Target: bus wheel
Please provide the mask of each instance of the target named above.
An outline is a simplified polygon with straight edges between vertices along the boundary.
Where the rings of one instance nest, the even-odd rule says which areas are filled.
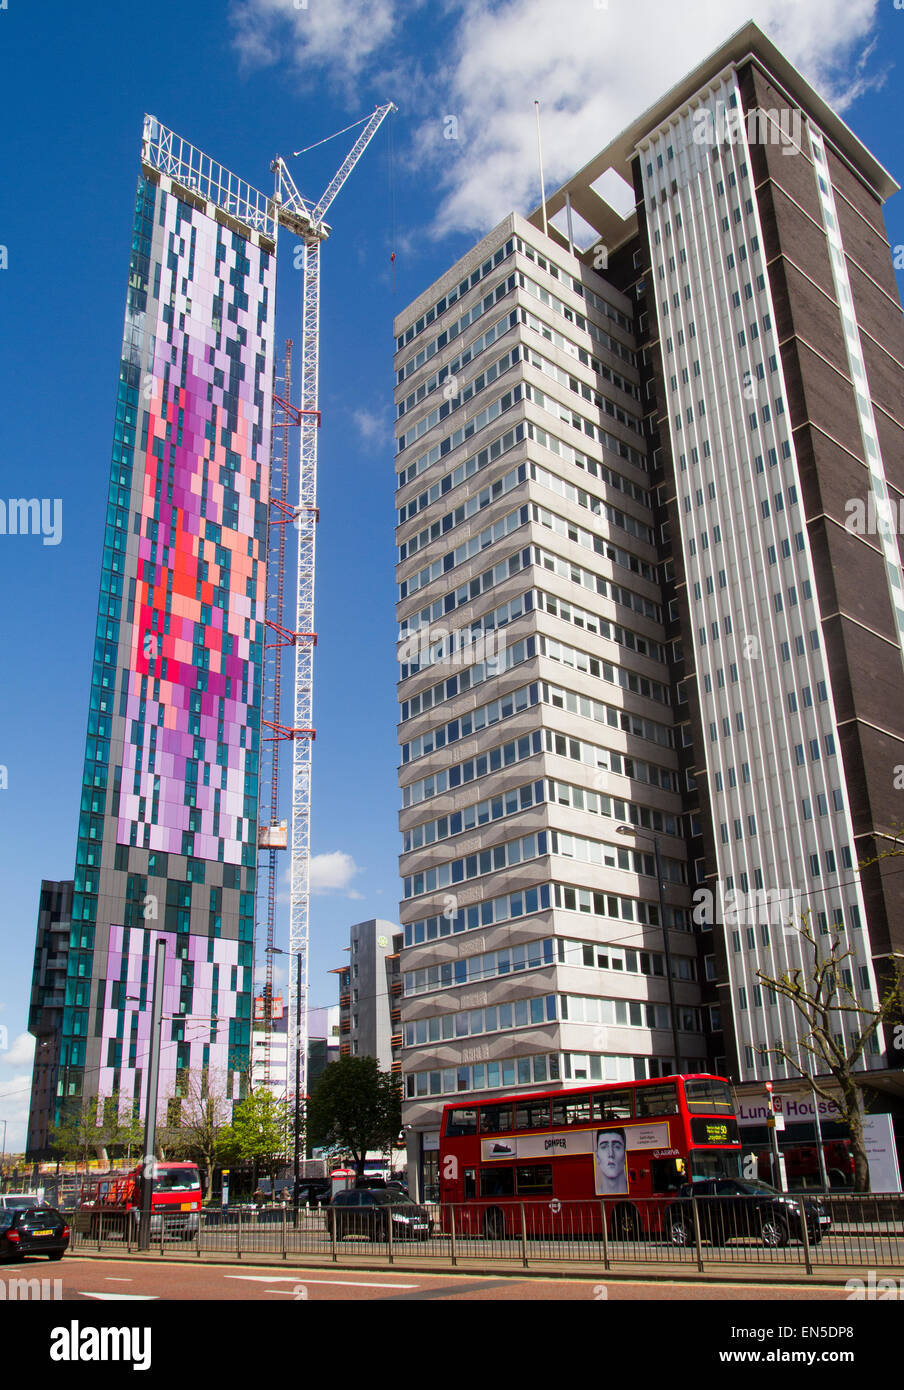
[[[492,1240],[502,1240],[505,1235],[505,1220],[503,1212],[497,1208],[491,1208],[485,1212],[483,1223],[483,1234],[485,1239]]]
[[[630,1241],[640,1239],[640,1220],[636,1209],[630,1205],[623,1205],[615,1208],[610,1219],[610,1234],[613,1239]]]

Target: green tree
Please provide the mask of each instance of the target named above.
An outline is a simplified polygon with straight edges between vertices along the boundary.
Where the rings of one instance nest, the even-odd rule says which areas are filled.
[[[258,1167],[264,1168],[272,1177],[274,1168],[286,1159],[289,1125],[288,1107],[285,1101],[276,1099],[268,1089],[260,1087],[235,1104],[231,1124],[224,1125],[219,1131],[215,1146],[217,1162],[232,1164],[251,1161],[254,1165],[255,1175]]]
[[[97,1096],[80,1096],[67,1099],[61,1108],[59,1121],[49,1136],[51,1149],[64,1160],[73,1160],[77,1165],[83,1162],[87,1171],[88,1158],[94,1156],[98,1143],[99,1132]]]
[[[52,1132],[51,1146],[61,1157],[87,1163],[88,1158],[95,1157],[109,1161],[124,1158],[129,1161],[134,1153],[140,1154],[143,1141],[143,1127],[138,1119],[137,1108],[131,1100],[121,1098],[117,1090],[109,1096],[88,1095],[70,1098],[62,1107],[60,1121]]]
[[[810,1085],[812,1092],[837,1106],[839,1121],[850,1133],[855,1168],[854,1190],[868,1193],[870,1185],[863,1126],[864,1101],[862,1068],[864,1053],[881,1025],[899,1021],[904,1000],[904,976],[895,960],[877,1006],[866,1006],[855,994],[852,987],[856,965],[853,951],[844,950],[838,923],[825,944],[814,934],[806,911],[797,930],[809,958],[807,971],[792,967],[775,977],[756,971],[765,988],[776,996],[787,999],[796,1009],[800,1026],[793,1045],[786,1039],[772,1048],[756,1049],[762,1055],[772,1054],[783,1060]],[[827,1074],[833,1078],[838,1092],[828,1089]],[[842,1026],[846,1016],[849,1027]]]
[[[367,1151],[387,1149],[397,1137],[401,1128],[401,1090],[393,1075],[380,1071],[376,1058],[369,1057],[346,1057],[328,1066],[316,1083],[308,1103],[306,1117],[308,1141],[315,1147],[340,1146],[351,1153],[358,1175],[363,1176]]]

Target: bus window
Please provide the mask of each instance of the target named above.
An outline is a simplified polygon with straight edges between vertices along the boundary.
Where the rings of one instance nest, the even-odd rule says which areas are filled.
[[[447,1136],[458,1136],[473,1135],[477,1133],[477,1113],[476,1108],[453,1109],[448,1116],[446,1132]]]
[[[549,1101],[545,1100],[514,1104],[514,1128],[518,1130],[539,1129],[549,1127],[550,1122]]]
[[[528,1166],[519,1166],[515,1169],[518,1194],[530,1196],[551,1195],[553,1191],[552,1165],[533,1164]]]
[[[678,1102],[677,1091],[675,1083],[667,1083],[662,1085],[638,1087],[636,1093],[636,1114],[639,1119],[659,1115],[678,1114]]]
[[[476,1171],[472,1168],[464,1169],[464,1199],[468,1200],[476,1197]]]
[[[688,1110],[695,1114],[707,1113],[732,1115],[735,1111],[730,1087],[726,1081],[716,1078],[702,1078],[685,1081],[685,1094]]]
[[[632,1098],[630,1090],[613,1091],[598,1093],[594,1098],[594,1107],[593,1118],[600,1120],[615,1120],[632,1118]]]
[[[556,1100],[552,1102],[552,1125],[567,1125],[591,1121],[591,1104],[589,1095],[579,1099],[569,1100]]]
[[[489,1197],[510,1196],[514,1195],[514,1170],[510,1167],[491,1167],[487,1166],[480,1169],[480,1197]]]
[[[480,1110],[480,1133],[493,1133],[510,1132],[512,1128],[512,1104],[490,1105],[482,1106]]]

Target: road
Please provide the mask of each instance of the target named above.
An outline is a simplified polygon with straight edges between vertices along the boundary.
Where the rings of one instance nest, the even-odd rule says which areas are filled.
[[[61,1279],[60,1293],[63,1300],[91,1302],[202,1300],[247,1302],[326,1301],[595,1301],[728,1302],[755,1298],[760,1303],[847,1301],[842,1278],[838,1287],[783,1284],[774,1288],[753,1283],[649,1282],[641,1280],[565,1279],[483,1276],[468,1272],[427,1274],[405,1271],[302,1269],[290,1272],[278,1267],[195,1264],[164,1260],[87,1259],[69,1254],[59,1263],[34,1260],[3,1268],[3,1278]]]

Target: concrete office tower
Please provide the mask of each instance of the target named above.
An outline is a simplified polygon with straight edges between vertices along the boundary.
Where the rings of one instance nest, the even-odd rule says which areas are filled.
[[[199,159],[193,189],[174,183],[160,165],[199,155],[148,118],[135,211],[98,609],[64,1007],[58,1045],[55,1116],[65,1100],[114,1094],[140,1104],[150,1042],[149,963],[159,934],[167,943],[160,1084],[161,1118],[181,1072],[209,1069],[234,1097],[249,1060],[270,432],[275,245],[265,217],[266,200],[210,161]]]
[[[662,492],[673,551],[693,767],[700,795],[706,885],[711,894],[727,1067],[741,1081],[787,1074],[764,1050],[799,1036],[799,1018],[762,989],[757,974],[810,967],[811,953],[797,930],[805,911],[819,940],[839,932],[852,954],[844,980],[868,1007],[877,1000],[891,953],[904,947],[901,877],[894,859],[858,872],[858,865],[890,850],[901,812],[894,771],[904,755],[904,593],[897,521],[904,480],[904,332],[881,204],[898,186],[769,41],[749,26],[629,132],[662,446]],[[857,526],[858,510],[886,512],[894,507],[895,526]],[[864,1068],[880,1074],[888,1061],[881,1036],[864,1058]],[[850,1044],[858,1026],[857,1015],[837,1015],[837,1034]]]
[[[349,938],[349,963],[334,971],[339,977],[339,1040],[340,1056],[370,1056],[376,1058],[382,1071],[401,1072],[401,984],[399,967],[400,937],[398,924],[380,919],[370,919],[351,926]]]
[[[398,493],[404,1073],[410,1159],[431,1188],[441,1104],[500,1091],[660,1074],[675,1067],[652,836],[659,841],[682,1068],[711,1067],[747,1082],[777,1070],[756,1049],[796,1035],[795,1019],[770,1005],[755,976],[801,962],[799,938],[783,929],[798,907],[808,907],[820,935],[841,919],[855,959],[851,985],[873,1001],[889,952],[902,949],[899,876],[886,864],[857,876],[856,863],[881,851],[898,818],[894,766],[904,763],[903,587],[896,536],[852,525],[852,498],[878,507],[904,490],[900,413],[904,333],[880,205],[897,185],[758,29],[749,24],[548,199],[546,214],[508,218],[397,318]],[[887,1062],[882,1045],[866,1059],[877,1080]]]

